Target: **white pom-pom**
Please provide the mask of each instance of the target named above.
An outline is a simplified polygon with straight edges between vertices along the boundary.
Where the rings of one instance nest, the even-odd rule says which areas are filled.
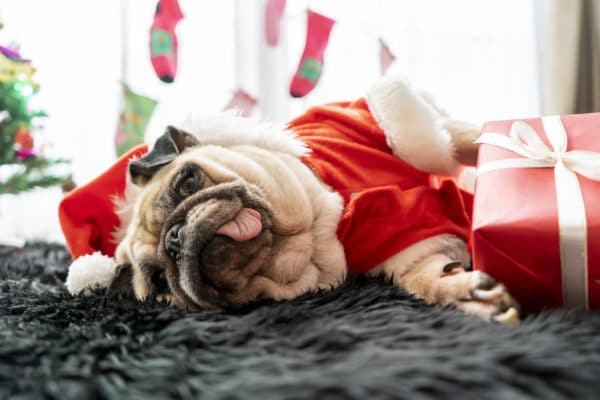
[[[456,176],[460,170],[460,165],[454,157],[455,151],[450,134],[443,124],[443,120],[448,114],[436,105],[430,96],[413,88],[403,76],[386,74],[386,76],[377,80],[367,94],[367,101],[371,112],[384,133],[388,144],[395,155],[421,171],[438,174]]]
[[[105,255],[99,252],[92,253],[94,254],[81,256],[74,261],[69,268],[68,275],[65,284],[70,294],[77,295],[83,291],[85,295],[91,293],[89,289],[97,287],[108,287],[115,275],[117,264],[114,258]]]

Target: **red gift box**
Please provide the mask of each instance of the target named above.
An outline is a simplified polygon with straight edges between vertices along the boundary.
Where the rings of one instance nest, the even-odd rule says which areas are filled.
[[[478,175],[475,188],[472,243],[474,269],[485,271],[499,281],[504,283],[526,312],[534,312],[546,308],[563,307],[600,308],[600,113],[594,113],[486,123],[482,131],[478,162]]]

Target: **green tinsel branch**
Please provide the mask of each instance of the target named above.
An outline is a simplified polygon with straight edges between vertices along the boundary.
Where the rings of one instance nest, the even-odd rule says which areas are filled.
[[[42,157],[36,157],[20,161],[17,163],[9,163],[12,165],[21,165],[25,167],[22,171],[14,173],[5,180],[0,180],[0,194],[5,193],[18,193],[39,187],[46,187],[60,185],[65,181],[66,176],[60,176],[56,174],[52,174],[44,175],[45,169],[60,164],[68,164],[70,160],[62,159],[50,159]]]
[[[28,174],[15,174],[9,178],[6,182],[0,182],[0,194],[4,193],[7,194],[15,194],[27,191],[36,188],[42,188],[60,185],[65,181],[65,177],[59,176],[47,175],[32,179]]]

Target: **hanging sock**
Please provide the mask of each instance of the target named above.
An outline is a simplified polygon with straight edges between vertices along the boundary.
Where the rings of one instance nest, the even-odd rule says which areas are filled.
[[[240,116],[247,117],[251,116],[257,103],[257,100],[242,89],[237,89],[234,93],[232,98],[229,103],[225,106],[224,110],[236,109],[240,111]]]
[[[296,72],[290,84],[290,94],[294,97],[302,97],[309,93],[316,85],[322,72],[324,55],[328,42],[331,30],[335,22],[334,20],[310,10],[307,11],[307,30],[305,47]]]
[[[174,81],[177,69],[177,38],[175,32],[176,25],[183,17],[182,13],[177,0],[159,0],[156,9],[153,23],[150,30],[150,46],[151,62],[155,72],[161,81],[169,83]]]
[[[115,134],[115,148],[117,156],[122,155],[137,145],[144,142],[145,130],[155,108],[157,101],[153,99],[140,95],[132,91],[126,84],[122,84],[122,111],[120,112],[118,125]]]
[[[287,0],[267,0],[265,8],[264,29],[265,27],[265,39],[268,46],[275,47],[279,40],[281,24],[281,21]]]
[[[387,70],[391,64],[395,61],[396,57],[391,51],[385,42],[380,38],[379,39],[380,49],[379,53],[380,59],[380,67],[381,75],[384,75]]]

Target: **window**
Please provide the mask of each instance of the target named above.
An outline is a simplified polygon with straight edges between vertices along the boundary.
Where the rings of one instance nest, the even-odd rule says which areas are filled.
[[[208,113],[221,110],[239,85],[258,98],[265,108],[260,116],[282,122],[302,112],[306,107],[324,102],[351,99],[364,95],[371,82],[379,75],[378,38],[383,38],[397,56],[398,68],[418,87],[429,91],[441,106],[457,117],[476,122],[494,119],[525,117],[539,114],[538,84],[535,45],[533,0],[349,0],[288,1],[282,24],[284,40],[279,50],[266,49],[262,42],[262,10],[265,0],[179,0],[185,17],[178,25],[179,67],[174,84],[164,84],[155,77],[149,59],[148,36],[157,0],[56,1],[30,0],[3,0],[0,17],[5,27],[0,33],[0,43],[19,42],[23,55],[33,60],[41,87],[36,104],[49,113],[38,141],[52,143],[52,153],[73,159],[74,180],[81,185],[93,178],[114,161],[114,134],[120,107],[120,82],[123,78],[135,91],[160,101],[148,126],[147,141],[151,142],[161,134],[166,124],[178,123],[187,112]],[[323,73],[316,89],[302,100],[288,97],[288,85],[303,49],[305,37],[305,11],[307,6],[336,20],[328,45]],[[54,225],[56,204],[61,195],[57,191],[44,212]],[[0,204],[4,216],[10,214],[12,205]],[[268,104],[280,104],[277,113],[269,113]],[[278,85],[275,90],[267,80],[274,78]],[[17,202],[22,205],[26,195]]]

